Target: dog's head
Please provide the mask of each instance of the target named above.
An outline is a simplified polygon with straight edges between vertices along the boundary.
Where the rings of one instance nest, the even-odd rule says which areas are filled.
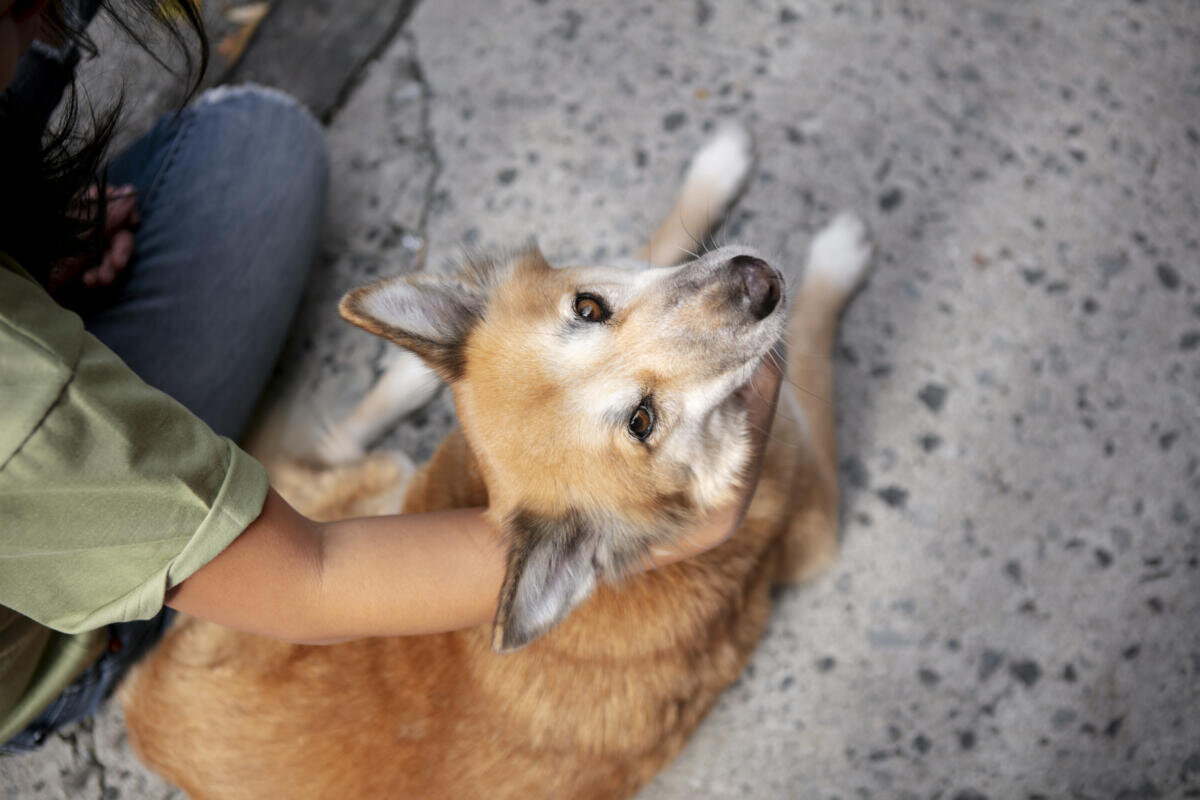
[[[591,593],[599,579],[614,577],[645,558],[650,546],[672,542],[696,518],[734,499],[749,449],[745,408],[736,394],[785,329],[785,301],[781,276],[747,248],[725,247],[676,268],[551,267],[536,248],[472,263],[451,275],[413,274],[349,292],[340,307],[344,318],[417,353],[452,385],[460,422],[485,475],[491,514],[508,536],[509,558],[492,642],[497,651],[520,647],[549,630]]]

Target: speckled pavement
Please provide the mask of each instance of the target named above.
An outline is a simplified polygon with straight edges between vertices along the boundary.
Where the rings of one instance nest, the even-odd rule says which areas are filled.
[[[846,314],[836,358],[844,491],[844,554],[835,569],[809,585],[780,592],[769,630],[743,678],[726,693],[679,759],[642,793],[642,798],[1200,798],[1200,74],[1200,5],[1166,0],[734,2],[426,1],[348,97],[328,128],[335,172],[324,254],[280,372],[279,390],[333,413],[348,406],[387,357],[382,346],[335,320],[332,304],[345,288],[378,274],[411,268],[422,249],[433,268],[460,248],[515,244],[535,234],[552,260],[598,259],[633,250],[667,209],[687,157],[722,120],[741,120],[758,138],[757,174],[721,236],[755,244],[784,265],[800,261],[809,236],[839,208],[857,209],[869,220],[879,247],[876,272]],[[29,756],[0,761],[0,786],[10,798],[159,798],[172,793],[129,755],[112,707]],[[386,442],[425,455],[452,419],[444,395]]]

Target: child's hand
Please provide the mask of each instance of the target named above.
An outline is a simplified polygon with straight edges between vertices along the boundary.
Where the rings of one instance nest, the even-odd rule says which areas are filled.
[[[61,260],[52,266],[49,274],[48,285],[52,293],[64,292],[79,288],[99,288],[111,285],[130,262],[134,248],[134,230],[140,221],[136,205],[136,192],[133,186],[107,187],[103,230],[104,248],[98,255],[87,257],[72,257]],[[95,213],[98,197],[98,189],[94,184],[78,202],[78,215],[85,218]]]

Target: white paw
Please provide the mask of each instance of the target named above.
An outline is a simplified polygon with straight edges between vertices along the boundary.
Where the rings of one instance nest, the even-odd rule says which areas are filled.
[[[344,426],[338,425],[327,429],[320,434],[314,447],[312,455],[321,463],[330,466],[338,466],[354,463],[362,460],[366,456],[366,451],[354,434],[346,430]]]
[[[874,247],[865,224],[855,215],[849,212],[841,212],[815,236],[810,246],[807,270],[807,275],[824,279],[847,292],[854,290],[867,274]]]
[[[753,139],[744,127],[730,124],[720,129],[714,138],[707,143],[694,157],[685,182],[685,187],[695,187],[708,193],[715,205],[723,207],[735,198],[749,176],[754,160]]]
[[[412,459],[405,452],[397,450],[388,450],[384,453],[393,460],[397,467],[397,469],[403,473],[408,474],[415,472],[416,466]]]

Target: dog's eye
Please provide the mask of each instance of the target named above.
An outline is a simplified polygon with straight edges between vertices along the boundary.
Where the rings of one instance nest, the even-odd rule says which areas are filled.
[[[634,437],[641,441],[645,441],[653,431],[655,422],[654,408],[648,397],[640,404],[631,417],[628,424],[628,430]]]
[[[573,310],[580,319],[589,322],[604,322],[610,317],[611,313],[600,298],[590,294],[583,293],[576,296],[573,305]]]

